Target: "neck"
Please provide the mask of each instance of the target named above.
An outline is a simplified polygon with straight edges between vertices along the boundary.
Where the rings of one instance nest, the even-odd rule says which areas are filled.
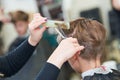
[[[100,65],[100,60],[89,60],[91,61],[86,60],[82,60],[82,63],[80,64],[81,68],[81,71],[82,73],[89,70],[100,67],[101,63]]]

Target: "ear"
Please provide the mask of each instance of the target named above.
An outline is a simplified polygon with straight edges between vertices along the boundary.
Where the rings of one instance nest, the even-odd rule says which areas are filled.
[[[73,57],[68,60],[69,63],[72,64],[74,64],[77,60],[78,62],[80,55],[79,57],[79,53],[76,53]]]
[[[73,63],[74,62],[77,60],[77,55],[75,53],[75,55],[68,60],[68,61]]]
[[[75,54],[72,58],[75,60],[77,60],[80,56],[79,55],[80,53],[79,52]]]

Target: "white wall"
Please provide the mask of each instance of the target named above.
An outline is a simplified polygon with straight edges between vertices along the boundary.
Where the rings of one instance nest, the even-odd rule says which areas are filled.
[[[63,10],[66,17],[68,15],[67,19],[65,20],[70,20],[68,21],[73,20],[75,20],[73,19],[79,18],[80,12],[84,10],[88,10],[93,8],[98,7],[100,8],[102,15],[101,13],[103,21],[103,22],[108,32],[109,35],[109,31],[108,16],[108,11],[112,10],[111,9],[110,0],[63,0],[63,7],[64,5]],[[66,5],[68,8],[67,10],[65,7]],[[69,16],[69,19],[68,18]]]
[[[67,17],[66,18],[70,17],[68,18],[70,19],[65,19],[67,20],[71,19],[70,20],[78,18],[79,16],[80,11],[93,8],[97,6],[100,7],[102,14],[102,16],[104,24],[108,31],[109,32],[108,16],[107,13],[111,8],[110,4],[110,0],[63,0],[63,5],[64,5],[63,9],[65,16],[69,16]],[[35,12],[39,11],[38,10],[36,4],[36,0],[1,0],[2,4],[2,5],[4,8],[6,13],[17,10],[21,10],[32,13]],[[6,24],[3,29],[3,37],[5,45],[5,49],[7,50],[7,48],[9,45],[13,40],[16,36],[16,34],[14,30],[13,25],[9,24]]]
[[[8,12],[18,10],[22,10],[30,12],[37,12],[38,10],[36,4],[36,0],[1,0],[2,4],[5,9],[5,12]]]
[[[7,13],[18,10],[22,10],[27,12],[32,13],[38,12],[38,9],[36,4],[36,0],[1,0],[2,4],[3,9],[4,7],[5,13]],[[15,39],[17,35],[14,29],[14,26],[11,24],[5,24],[3,28],[2,33],[3,38],[5,47],[5,52],[7,50],[11,42]]]

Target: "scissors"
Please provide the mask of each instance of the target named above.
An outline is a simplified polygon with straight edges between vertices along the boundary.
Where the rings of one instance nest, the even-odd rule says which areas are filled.
[[[64,39],[68,38],[67,37],[64,32],[60,26],[56,27],[55,28],[56,32]]]

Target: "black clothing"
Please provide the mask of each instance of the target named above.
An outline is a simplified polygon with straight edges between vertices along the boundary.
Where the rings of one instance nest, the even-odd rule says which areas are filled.
[[[109,12],[109,18],[110,28],[111,34],[113,38],[119,38],[120,40],[120,30],[119,32],[120,28],[120,11],[118,11],[114,9],[113,10]]]
[[[35,79],[38,80],[57,80],[57,78],[59,74],[60,71],[57,67],[50,63],[46,63],[45,65],[40,72],[37,78]]]
[[[3,55],[3,40],[1,36],[0,37],[0,56]],[[3,23],[0,21],[0,34],[1,32]]]
[[[43,34],[43,37],[40,41],[40,42],[37,46],[33,54],[29,60],[20,71],[13,76],[9,78],[5,79],[6,80],[34,80],[36,76],[39,72],[43,66],[50,55],[53,51],[52,47],[51,46],[48,41],[48,39],[44,39],[45,36]],[[59,79],[62,80],[64,79]]]
[[[60,70],[55,66],[53,64],[47,63],[45,65],[39,74],[36,80],[57,80],[57,78],[59,74]],[[92,76],[88,76],[84,77],[84,79],[82,80],[120,80],[120,72],[115,70],[111,70],[114,71],[112,73],[104,74],[96,74],[96,73]]]
[[[0,31],[1,31],[3,23],[0,21]]]
[[[3,77],[9,77],[13,75],[19,71],[25,64],[31,56],[35,49],[35,47],[30,45],[28,42],[28,40],[25,40],[22,44],[7,55],[5,56],[1,56],[0,59],[0,73],[4,75]]]
[[[3,23],[0,21],[0,27],[1,27]]]
[[[17,47],[24,41],[26,40],[26,37],[17,37],[12,43],[9,48],[9,52],[13,50]]]

